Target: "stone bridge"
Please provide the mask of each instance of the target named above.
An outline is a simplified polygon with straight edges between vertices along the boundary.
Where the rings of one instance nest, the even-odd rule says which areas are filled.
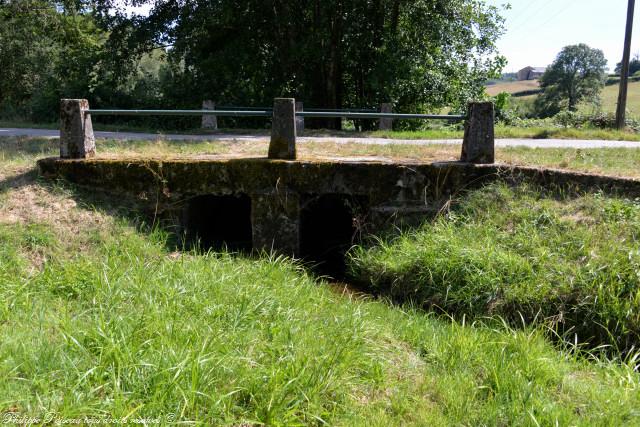
[[[82,185],[149,199],[165,216],[174,218],[189,241],[198,241],[206,248],[228,247],[233,250],[274,250],[285,254],[340,264],[345,250],[363,234],[377,234],[392,226],[417,223],[435,214],[457,194],[492,180],[523,177],[545,184],[577,186],[583,188],[602,188],[640,195],[640,184],[636,181],[557,171],[510,167],[493,164],[493,107],[488,104],[471,105],[460,162],[425,163],[388,161],[383,159],[358,159],[340,158],[316,160],[295,160],[295,119],[292,100],[286,101],[287,108],[274,108],[274,127],[269,157],[255,158],[208,156],[168,159],[102,159],[96,156],[89,114],[81,114],[88,106],[85,101],[66,101],[62,105],[61,157],[41,160],[38,165],[42,175],[49,178],[60,178]]]

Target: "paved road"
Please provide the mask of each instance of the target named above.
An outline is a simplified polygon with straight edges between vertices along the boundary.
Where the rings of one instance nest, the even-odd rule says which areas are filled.
[[[523,146],[533,148],[640,148],[640,142],[622,141],[590,140],[531,139],[497,139],[495,145],[499,147],[508,147]],[[212,140],[266,141],[269,136],[259,135],[225,134],[205,135],[163,134],[95,131],[95,137],[100,138],[127,140],[134,139],[141,140],[154,140],[160,138],[172,140],[193,140],[197,141]],[[452,139],[444,140],[408,140],[377,138],[327,137],[300,137],[299,141],[304,143],[312,141],[318,142],[355,143],[379,145],[396,144],[419,145],[430,145],[434,144],[447,145],[461,145],[461,140]],[[59,138],[59,131],[47,129],[8,128],[0,128],[0,136],[25,136],[51,138]]]

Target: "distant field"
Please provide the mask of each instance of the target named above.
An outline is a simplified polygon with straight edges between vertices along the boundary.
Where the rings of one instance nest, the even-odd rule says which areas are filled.
[[[487,86],[486,89],[487,94],[491,96],[495,96],[502,92],[506,92],[512,94],[525,91],[534,90],[539,88],[539,80],[529,80],[527,81],[519,81],[500,83],[495,85]]]
[[[629,85],[628,94],[627,109],[631,116],[636,117],[640,117],[640,82],[630,82]],[[605,112],[615,112],[617,103],[619,89],[619,85],[611,85],[604,88],[601,95],[602,109]],[[589,105],[585,105],[581,109],[586,112],[593,110],[593,106]]]
[[[616,109],[619,87],[619,85],[613,85],[605,86],[601,94],[601,110],[608,113],[614,113]],[[636,118],[640,117],[640,82],[629,82],[627,110],[630,116]],[[493,96],[497,93],[504,91],[511,93],[530,89],[522,89],[516,90],[516,83],[528,83],[526,82],[513,82],[487,87],[487,93]],[[538,95],[531,95],[512,99],[516,104],[530,102],[535,99]],[[590,104],[583,104],[579,110],[585,113],[591,113],[596,109],[594,105]]]

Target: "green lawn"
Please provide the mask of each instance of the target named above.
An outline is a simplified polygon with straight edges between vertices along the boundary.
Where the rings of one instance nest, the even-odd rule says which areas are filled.
[[[1,138],[0,175],[0,410],[4,421],[50,414],[58,420],[117,418],[158,420],[161,424],[230,425],[445,425],[631,425],[640,423],[640,379],[632,364],[598,358],[590,360],[568,346],[553,346],[540,328],[512,328],[492,322],[452,321],[405,306],[341,291],[309,275],[297,262],[267,254],[247,258],[224,253],[180,252],[166,234],[138,221],[134,204],[61,183],[40,182],[32,171],[35,159],[52,151],[41,140],[12,144]],[[118,143],[111,143],[109,155],[116,155]]]

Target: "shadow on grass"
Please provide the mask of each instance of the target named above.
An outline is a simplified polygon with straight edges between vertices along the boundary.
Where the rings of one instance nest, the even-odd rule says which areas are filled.
[[[0,195],[10,190],[16,189],[33,184],[38,178],[38,171],[34,168],[27,171],[19,173],[15,175],[11,175],[0,179]]]

